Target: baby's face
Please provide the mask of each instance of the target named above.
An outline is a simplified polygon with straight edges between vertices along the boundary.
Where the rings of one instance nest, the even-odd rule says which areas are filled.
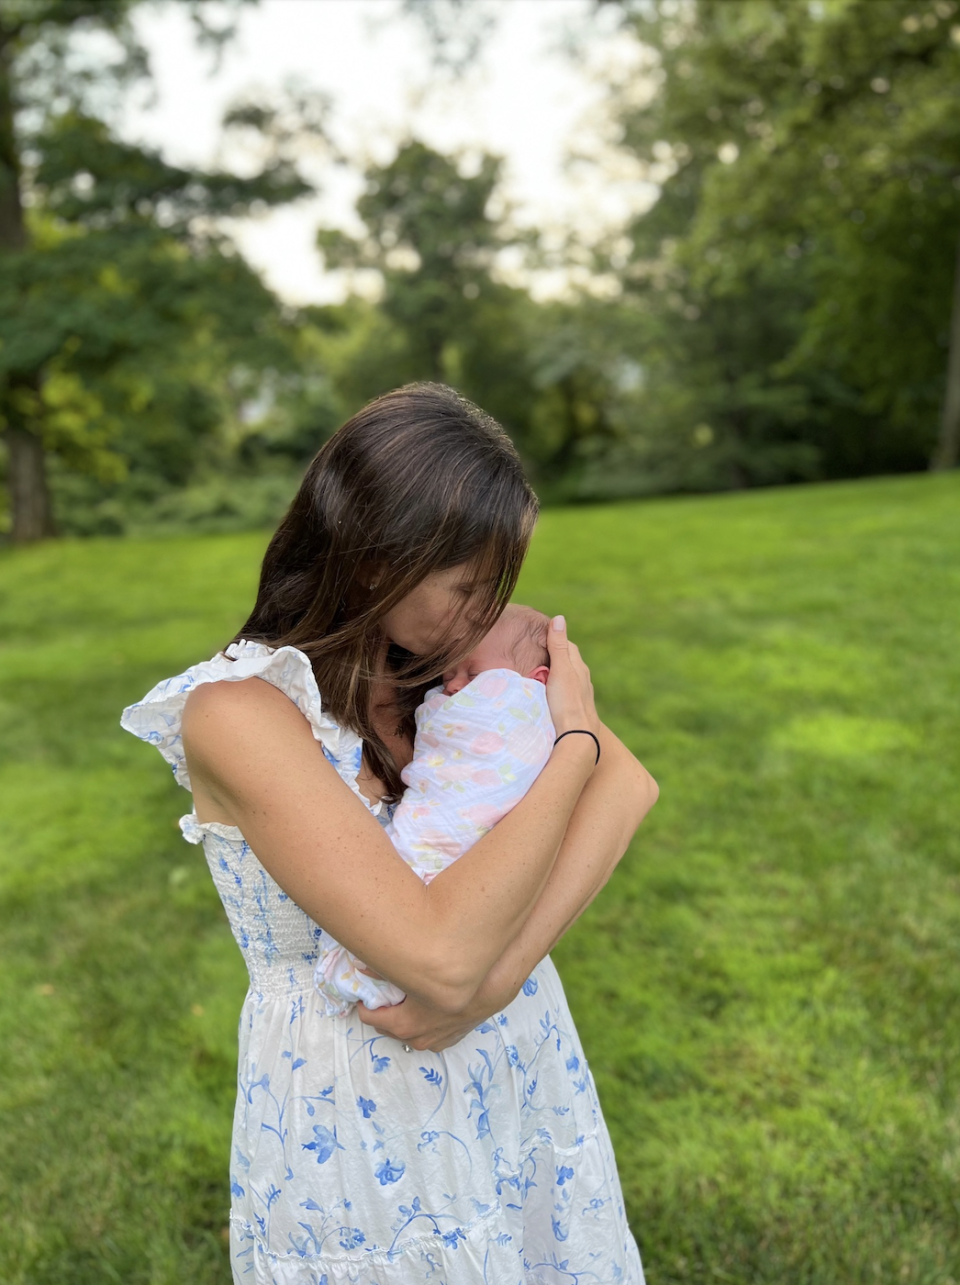
[[[454,695],[482,672],[492,669],[510,669],[520,673],[517,656],[513,652],[504,631],[495,625],[468,656],[457,666],[443,673],[443,690],[446,695]],[[539,677],[539,670],[536,670],[524,677]]]

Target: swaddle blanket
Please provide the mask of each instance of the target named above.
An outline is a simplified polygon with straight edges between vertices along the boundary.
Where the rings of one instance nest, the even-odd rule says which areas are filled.
[[[415,756],[401,774],[406,789],[385,829],[403,859],[427,883],[491,829],[524,796],[548,760],[555,736],[543,684],[508,669],[487,670],[449,698],[439,687],[430,690],[416,712]],[[320,954],[313,979],[329,1015],[342,1014],[358,999],[371,1009],[401,1002],[406,994],[392,983],[359,972],[360,960],[339,945]]]

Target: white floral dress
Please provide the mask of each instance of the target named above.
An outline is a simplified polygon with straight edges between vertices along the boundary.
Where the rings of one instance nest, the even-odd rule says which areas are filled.
[[[614,1154],[591,1076],[556,969],[548,956],[538,964],[514,1001],[443,1053],[411,1051],[360,1022],[354,1010],[328,1017],[311,978],[321,948],[334,940],[280,889],[234,826],[199,822],[192,812],[179,821],[186,840],[201,844],[251,979],[240,1017],[238,1083],[231,1161],[231,1260],[235,1282],[268,1285],[644,1285],[639,1253],[626,1221]],[[355,794],[363,743],[324,712],[309,659],[297,649],[242,642],[162,683],[122,713],[121,726],[158,747],[181,785],[190,788],[179,731],[185,697],[197,684],[259,676],[287,694],[306,717],[325,755]],[[387,821],[379,804],[370,811]]]

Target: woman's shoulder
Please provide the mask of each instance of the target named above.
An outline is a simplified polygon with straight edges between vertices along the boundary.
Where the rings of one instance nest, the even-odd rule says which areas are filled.
[[[272,791],[292,780],[299,779],[301,766],[313,758],[316,748],[316,730],[289,695],[268,681],[253,681],[261,676],[253,675],[243,680],[204,683],[188,692],[181,713],[179,748],[196,807],[206,815],[221,815],[224,806],[231,812],[228,801],[235,797],[256,798],[262,787]],[[337,780],[326,766],[314,783],[314,792],[318,794]],[[230,821],[240,826],[240,820],[231,814]]]
[[[199,744],[208,737],[221,747],[230,745],[246,731],[264,735],[270,727],[288,735],[291,727],[304,728],[303,722],[290,723],[293,703],[328,759],[348,783],[354,781],[361,762],[362,744],[355,733],[340,726],[323,705],[310,660],[306,654],[291,646],[274,647],[242,639],[211,658],[157,684],[141,700],[123,710],[121,725],[136,736],[156,746],[172,768],[177,782],[189,790],[191,786],[183,745],[184,722],[188,720],[191,743]],[[255,677],[264,681],[258,684],[243,681]]]
[[[180,733],[197,742],[205,736],[220,737],[226,744],[247,726],[266,729],[273,725],[302,728],[306,735],[310,729],[299,714],[306,714],[291,694],[270,681],[253,682],[249,679],[265,677],[265,675],[226,675],[222,681],[214,680],[200,683],[185,691],[180,714]]]

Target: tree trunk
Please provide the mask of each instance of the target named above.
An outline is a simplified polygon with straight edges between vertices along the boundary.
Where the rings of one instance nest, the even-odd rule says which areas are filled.
[[[954,283],[946,386],[939,438],[929,466],[934,470],[943,470],[955,467],[960,459],[960,239],[958,239],[958,252]]]
[[[8,482],[12,520],[11,536],[14,543],[34,541],[54,534],[51,503],[46,476],[46,461],[42,442],[37,435],[11,421],[11,395],[18,386],[36,387],[36,376],[26,372],[18,376],[10,376],[7,388],[3,390],[0,410],[6,417],[4,437],[8,448]],[[15,255],[23,252],[27,244],[20,189],[21,169],[15,126],[11,79],[13,54],[9,32],[0,24],[0,254]]]
[[[8,33],[0,23],[0,253],[14,253],[22,251],[27,246],[20,191],[21,167],[15,128],[15,117],[12,87],[12,64],[14,56]]]
[[[12,514],[12,527],[11,536],[14,544],[35,541],[55,534],[49,491],[47,485],[43,444],[35,435],[22,429],[9,427],[4,434],[8,449],[8,482]]]

